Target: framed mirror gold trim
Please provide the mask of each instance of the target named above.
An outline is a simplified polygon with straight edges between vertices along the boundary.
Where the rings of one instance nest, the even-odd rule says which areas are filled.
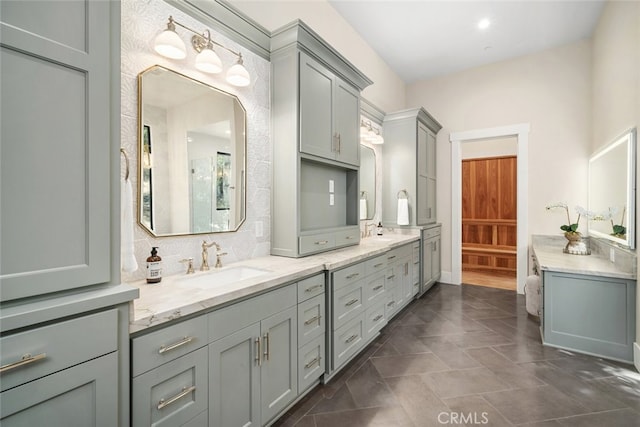
[[[246,110],[236,96],[182,74],[156,64],[138,74],[138,224],[155,237],[175,236],[237,231],[246,218],[246,152]]]

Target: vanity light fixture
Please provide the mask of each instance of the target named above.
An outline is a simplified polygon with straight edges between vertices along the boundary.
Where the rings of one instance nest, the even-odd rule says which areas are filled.
[[[195,64],[196,69],[206,73],[215,74],[219,73],[223,70],[222,62],[214,49],[214,45],[224,49],[237,57],[236,63],[227,70],[226,77],[227,82],[235,86],[242,87],[248,86],[251,81],[250,76],[243,64],[242,54],[231,49],[211,39],[211,32],[206,28],[201,34],[186,26],[174,20],[172,16],[169,16],[167,28],[158,35],[155,40],[154,47],[155,51],[161,55],[171,59],[184,59],[187,53],[185,44],[175,30],[176,25],[181,27],[194,34],[191,38],[191,44],[193,49],[198,53],[196,57]]]
[[[490,20],[488,18],[484,18],[479,21],[477,25],[478,29],[482,30],[486,30],[491,24]]]
[[[372,125],[371,121],[361,120],[360,127],[360,134],[361,140],[369,142],[377,145],[384,144],[384,140],[381,133],[381,129]]]

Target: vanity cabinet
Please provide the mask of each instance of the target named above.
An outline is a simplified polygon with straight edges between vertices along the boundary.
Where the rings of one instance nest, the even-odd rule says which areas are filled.
[[[407,191],[409,202],[409,225],[416,226],[431,224],[436,222],[436,134],[442,127],[424,108],[418,108],[391,113],[386,115],[383,124],[385,143],[382,159],[385,173],[383,186],[387,189],[383,194],[383,224],[397,225],[397,209],[399,193],[403,190]]]
[[[358,195],[360,91],[372,82],[300,20],[273,32],[271,40],[271,130],[273,145],[271,216],[271,254],[280,256],[301,257],[355,244],[360,242]]]
[[[422,230],[422,245],[423,267],[423,281],[421,293],[423,293],[430,289],[441,277],[441,225],[437,225],[435,226],[427,227]]]
[[[387,261],[388,265],[385,280],[385,288],[388,296],[385,310],[385,314],[388,320],[395,316],[412,298],[414,294],[413,275],[413,245],[409,244],[389,251],[387,255]]]

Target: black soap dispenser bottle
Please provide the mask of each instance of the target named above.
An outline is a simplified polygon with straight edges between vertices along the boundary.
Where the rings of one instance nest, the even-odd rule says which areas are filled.
[[[378,236],[382,236],[383,234],[383,227],[380,221],[377,226],[377,234]]]
[[[162,278],[162,258],[157,255],[157,247],[152,247],[151,254],[147,259],[147,270],[146,279],[147,283],[159,283]]]

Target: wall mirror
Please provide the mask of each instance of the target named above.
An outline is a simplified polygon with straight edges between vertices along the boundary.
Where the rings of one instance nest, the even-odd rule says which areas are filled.
[[[155,236],[167,236],[236,231],[244,220],[246,207],[246,110],[235,96],[160,66],[153,66],[138,75],[139,166],[138,171],[138,223]]]
[[[376,177],[376,160],[375,151],[371,148],[360,144],[360,207],[360,220],[372,220],[375,214]]]
[[[589,205],[589,210],[600,217],[589,221],[589,235],[610,240],[633,249],[635,248],[635,215],[636,129],[626,132],[614,141],[592,155],[589,161],[589,185],[588,189]]]

